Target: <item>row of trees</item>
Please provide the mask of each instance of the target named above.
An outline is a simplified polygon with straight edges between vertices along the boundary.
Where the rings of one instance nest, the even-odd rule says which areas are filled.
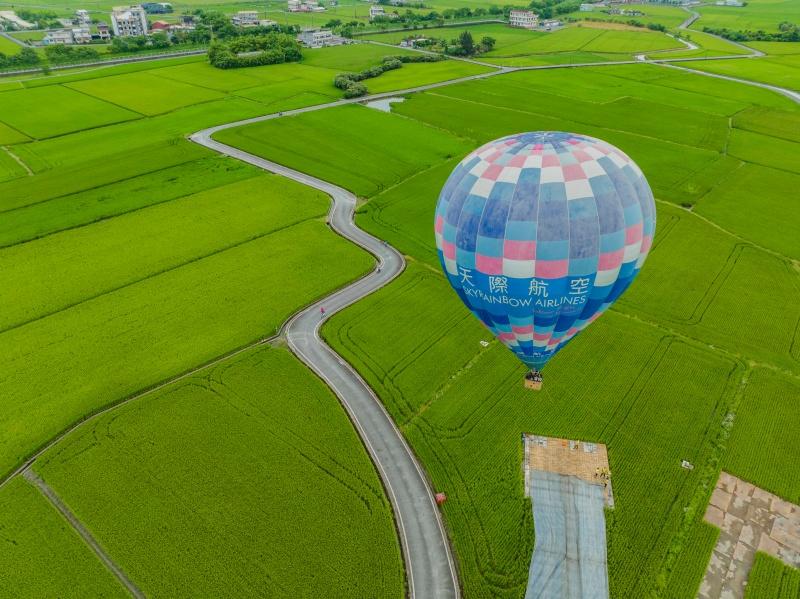
[[[258,66],[288,62],[299,61],[302,57],[300,44],[295,40],[293,35],[273,32],[263,35],[251,35],[238,37],[225,42],[216,41],[212,43],[208,53],[210,63],[217,68],[225,69]]]
[[[334,86],[344,91],[344,96],[347,98],[359,97],[367,94],[368,90],[363,81],[369,79],[377,77],[388,71],[398,69],[402,67],[403,63],[418,62],[434,62],[445,59],[441,56],[426,54],[413,54],[415,55],[385,56],[381,65],[374,66],[357,73],[350,72],[338,74],[334,79]]]
[[[796,42],[800,41],[800,27],[796,24],[786,21],[779,24],[779,32],[766,32],[762,30],[753,31],[751,30],[740,31],[721,28],[704,27],[702,31],[712,34],[734,41],[742,42],[747,41],[765,41]]]
[[[85,46],[77,46],[52,45],[45,48],[45,54],[49,63],[56,65],[61,64],[76,63],[96,60],[100,57],[100,53],[96,49]]]
[[[24,48],[18,53],[10,56],[0,53],[0,69],[9,69],[24,68],[38,65],[40,62],[40,56],[31,48]]]

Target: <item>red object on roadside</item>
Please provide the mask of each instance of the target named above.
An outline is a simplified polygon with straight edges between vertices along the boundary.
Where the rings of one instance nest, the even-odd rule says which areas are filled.
[[[447,499],[447,497],[445,493],[435,493],[435,500],[437,504],[437,505],[441,505],[445,503]]]

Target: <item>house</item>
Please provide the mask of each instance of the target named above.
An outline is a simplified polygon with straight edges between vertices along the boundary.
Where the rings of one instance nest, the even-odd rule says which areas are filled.
[[[399,46],[409,48],[414,48],[424,46],[430,41],[429,38],[419,37],[415,38],[408,38],[401,40]]]
[[[97,31],[95,35],[98,40],[103,41],[109,41],[111,38],[111,33],[108,24],[104,23],[105,22],[101,22],[97,24]]]
[[[231,17],[231,21],[233,25],[241,27],[253,27],[259,25],[259,16],[258,11],[240,11]]]
[[[717,0],[714,5],[720,6],[724,6],[743,7],[744,3],[738,0]]]
[[[169,32],[172,26],[168,23],[164,21],[159,20],[151,23],[151,32]]]
[[[74,43],[74,40],[72,30],[68,29],[60,30],[49,31],[42,40],[42,45],[69,45]]]
[[[87,26],[91,24],[91,18],[87,10],[81,9],[77,9],[74,16],[73,23],[80,26]]]
[[[541,22],[541,27],[549,31],[554,28],[562,26],[562,22],[557,19],[548,19]]]
[[[509,16],[509,25],[512,27],[517,27],[521,28],[532,29],[538,26],[538,20],[539,18],[537,14],[531,11],[525,10],[511,10]]]
[[[291,12],[319,12],[326,11],[324,7],[319,5],[318,0],[287,0],[287,9]]]
[[[385,17],[386,15],[384,7],[379,5],[372,5],[369,9],[369,15],[370,21],[374,20],[378,17]]]
[[[582,3],[579,8],[580,12],[592,12],[594,8],[594,5],[590,3]]]
[[[71,31],[74,43],[79,44],[87,44],[91,43],[92,39],[92,35],[89,26],[82,26],[84,27],[73,28]]]
[[[111,15],[111,22],[114,35],[123,37],[128,36],[141,36],[146,35],[148,30],[147,13],[142,7],[138,6],[120,7],[113,7]]]
[[[330,30],[324,29],[306,28],[297,36],[297,40],[306,47],[311,48],[318,48],[326,46],[332,46],[347,43],[347,39],[334,35]]]

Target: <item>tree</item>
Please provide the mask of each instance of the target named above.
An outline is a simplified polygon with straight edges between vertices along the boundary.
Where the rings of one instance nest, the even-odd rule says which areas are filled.
[[[472,35],[469,31],[463,31],[459,36],[459,43],[461,47],[466,55],[473,55],[475,52],[475,48],[474,41]]]
[[[488,36],[484,36],[481,40],[481,46],[483,52],[488,52],[493,49],[496,42],[494,38]]]

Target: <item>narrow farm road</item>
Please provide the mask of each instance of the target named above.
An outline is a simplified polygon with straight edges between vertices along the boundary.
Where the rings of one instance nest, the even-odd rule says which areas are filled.
[[[406,566],[410,597],[428,598],[458,598],[460,594],[455,565],[443,524],[429,484],[419,464],[393,420],[372,390],[351,367],[322,341],[318,332],[324,318],[341,310],[390,282],[404,270],[405,262],[403,256],[391,247],[357,227],[352,219],[357,199],[351,192],[327,182],[213,140],[211,136],[219,130],[236,126],[241,123],[233,123],[199,132],[191,136],[191,140],[208,148],[327,193],[333,201],[328,219],[331,227],[339,234],[362,247],[378,258],[379,266],[375,271],[296,314],[284,327],[284,334],[292,351],[327,383],[337,395],[347,411],[372,458],[386,487],[395,515]]]
[[[11,35],[4,31],[0,31],[0,36],[5,38],[10,41],[22,47],[28,47],[23,41]]]
[[[326,316],[340,311],[390,282],[402,272],[405,262],[400,252],[355,226],[353,215],[357,199],[351,192],[328,182],[214,140],[213,135],[220,131],[245,125],[323,109],[423,91],[462,82],[481,79],[515,71],[635,63],[639,60],[575,65],[548,65],[544,67],[501,68],[495,71],[427,85],[275,113],[212,127],[191,135],[188,139],[208,148],[327,193],[334,200],[329,215],[330,226],[338,233],[369,251],[379,259],[379,268],[374,272],[297,313],[283,328],[291,350],[332,388],[350,415],[386,486],[396,518],[406,565],[410,596],[423,598],[458,597],[460,593],[455,566],[442,521],[426,476],[392,419],[372,390],[346,361],[336,354],[318,335],[322,320],[320,308],[325,307]],[[767,88],[800,101],[800,95],[783,88],[741,80],[741,82]],[[671,60],[654,61],[669,67]],[[714,76],[710,73],[684,69],[698,74]]]
[[[50,486],[31,469],[26,469],[23,473],[23,477],[31,484],[36,487],[53,506],[68,522],[94,552],[107,568],[119,581],[135,599],[145,599],[145,595],[127,576],[105,551],[91,534],[57,495]]]

